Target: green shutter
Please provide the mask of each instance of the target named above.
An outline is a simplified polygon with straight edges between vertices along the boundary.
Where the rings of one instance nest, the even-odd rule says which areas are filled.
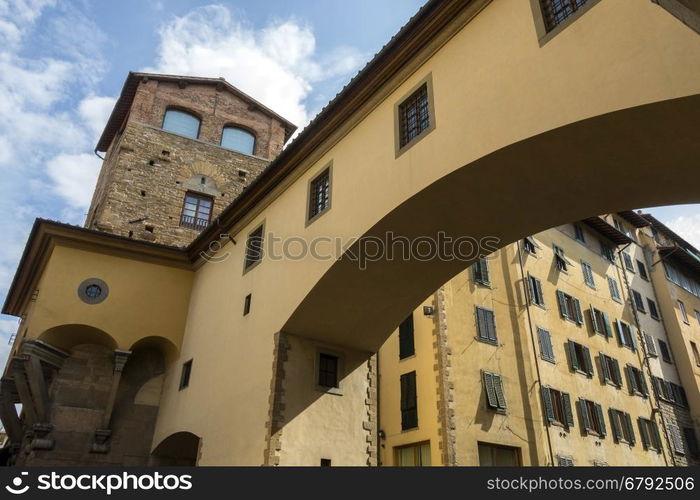
[[[582,325],[584,321],[581,307],[579,299],[573,298],[572,299],[574,307],[575,320],[578,325]]]
[[[552,401],[551,396],[550,387],[541,387],[541,394],[543,402],[544,411],[547,422],[551,423],[554,419],[554,414]]]
[[[565,416],[566,420],[566,424],[568,428],[572,428],[574,425],[574,421],[572,409],[571,404],[570,395],[567,393],[561,393]]]
[[[631,417],[629,413],[624,413],[625,421],[626,424],[629,432],[630,440],[630,445],[634,445],[636,441]]]
[[[606,335],[609,338],[613,336],[612,329],[608,314],[604,312],[602,314],[603,323],[603,327]]]
[[[579,398],[578,405],[579,412],[583,429],[587,432],[591,430],[591,425],[588,417],[586,400],[582,398]]]
[[[575,343],[569,339],[567,344],[568,348],[571,368],[574,372],[580,368],[577,357]]]
[[[615,359],[613,359],[613,381],[618,388],[622,387],[622,378],[620,370],[618,361]]]
[[[616,327],[618,336],[619,343],[623,346],[627,345],[623,328],[622,322],[618,319],[616,319],[615,322]]]
[[[631,365],[627,365],[626,368],[627,375],[630,388],[630,393],[635,395],[638,391],[639,393],[639,387],[638,389],[636,378],[634,375],[633,368]]]
[[[494,375],[486,371],[482,371],[482,376],[487,398],[487,403],[489,407],[494,408],[498,408],[498,403],[495,391],[494,384]]]
[[[609,408],[609,416],[612,430],[613,434],[613,438],[615,442],[619,442],[622,436],[622,432],[619,424],[626,425],[626,422],[621,422],[621,418],[622,414],[615,409]]]
[[[612,380],[611,374],[608,365],[606,361],[606,357],[603,353],[599,353],[599,360],[601,368],[601,374],[602,372],[604,382],[607,382]]]
[[[629,330],[630,344],[632,348],[632,349],[636,351],[638,346],[637,345],[637,335],[636,335],[634,327],[630,326],[629,327],[628,332]]]
[[[537,304],[543,306],[545,305],[544,300],[544,295],[543,295],[541,282],[539,279],[535,278],[535,286],[537,294],[538,300]]]
[[[538,327],[538,334],[540,345],[541,355],[543,359],[550,361],[554,361],[554,357],[553,348],[551,343],[551,339],[550,335],[548,331]]]
[[[502,376],[494,374],[493,379],[494,387],[496,395],[498,407],[501,409],[505,410],[507,407],[504,393]]]
[[[640,434],[642,439],[642,443],[645,449],[649,449],[650,445],[650,441],[649,430],[647,426],[647,421],[640,416],[638,419],[638,425],[640,430]]]
[[[592,377],[594,373],[592,361],[589,348],[584,346],[583,349],[585,368],[586,373],[590,377]]]
[[[656,422],[656,421],[651,420],[653,421],[650,421],[653,440],[654,446],[656,449],[658,454],[662,452],[661,438],[660,437],[658,426]]]
[[[589,311],[594,332],[598,332],[603,333],[603,329],[599,326],[596,316],[595,309],[591,304]]]
[[[561,316],[566,319],[569,319],[569,315],[565,297],[564,293],[558,290],[557,291],[557,298]]]
[[[600,423],[600,437],[603,438],[607,435],[607,432],[605,423],[603,410],[601,405],[596,403],[595,406],[596,411],[599,423]]]
[[[644,397],[648,397],[649,395],[648,386],[643,371],[639,370],[638,370],[640,377],[641,385],[640,389]]]
[[[488,340],[491,342],[496,343],[497,341],[495,321],[495,317],[493,311],[487,311],[487,315],[488,335]]]

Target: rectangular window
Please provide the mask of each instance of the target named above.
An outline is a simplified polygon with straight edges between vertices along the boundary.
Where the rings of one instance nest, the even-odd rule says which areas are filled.
[[[552,30],[566,19],[577,11],[581,7],[585,4],[587,0],[540,0],[541,9],[547,32]]]
[[[700,450],[695,432],[693,428],[683,428],[685,438],[690,454],[696,457],[700,457]]]
[[[414,371],[401,375],[400,382],[401,426],[402,430],[408,430],[418,427],[417,402],[416,379],[416,372]]]
[[[597,333],[604,335],[609,338],[613,336],[612,329],[608,314],[601,311],[590,305],[589,313],[590,312],[591,321],[593,328],[593,330]]]
[[[520,466],[520,448],[497,445],[479,442],[478,444],[479,462],[479,466]]]
[[[635,306],[638,311],[642,313],[646,313],[644,301],[640,293],[635,290],[631,290],[632,295],[634,303]]]
[[[612,263],[615,263],[615,249],[612,247],[602,242],[601,243],[601,255],[606,259]]]
[[[332,466],[332,462],[331,459],[323,458],[321,458],[320,461],[320,466],[323,467],[330,467]]]
[[[660,318],[657,306],[654,300],[647,298],[647,304],[649,308],[649,312],[651,317],[654,319],[659,320]]]
[[[662,450],[660,437],[658,427],[655,421],[654,421],[640,417],[638,419],[638,424],[644,448],[648,450],[654,450],[660,453]]]
[[[672,360],[669,348],[665,341],[659,339],[658,341],[659,345],[659,349],[661,356],[664,361],[668,363],[672,363]]]
[[[404,147],[429,128],[431,124],[429,96],[427,83],[423,83],[418,89],[399,105],[398,111],[399,125],[399,149]]]
[[[244,306],[243,315],[245,316],[249,314],[250,313],[252,298],[252,294],[249,294],[245,297],[244,302]]]
[[[570,263],[564,254],[564,250],[560,247],[556,245],[553,245],[556,266],[558,270],[564,272],[568,272],[568,267]]]
[[[491,310],[476,306],[476,310],[477,326],[478,340],[488,343],[497,344],[497,340],[495,323],[494,312]]]
[[[573,457],[569,456],[565,456],[559,455],[557,457],[558,466],[563,467],[572,467],[574,466],[574,462]]]
[[[616,301],[621,303],[622,301],[619,289],[617,282],[614,278],[607,276],[608,281],[610,290],[611,298]]]
[[[539,341],[541,356],[542,359],[553,363],[555,362],[555,357],[552,344],[550,332],[547,330],[538,327],[537,329]]]
[[[583,316],[579,300],[557,289],[557,296],[560,313],[563,318],[574,322],[579,325],[583,325]]]
[[[639,274],[643,279],[648,281],[649,280],[648,275],[645,264],[641,261],[637,259],[637,268],[639,272]]]
[[[641,396],[645,398],[648,396],[648,387],[642,371],[634,366],[628,364],[626,367],[627,376],[631,394]]]
[[[330,187],[330,166],[310,182],[309,189],[308,221],[312,221],[329,209],[331,192]]]
[[[680,300],[677,300],[678,304],[681,314],[683,320],[686,324],[690,324],[689,321],[685,307],[684,303]]]
[[[696,281],[673,266],[664,261],[663,262],[666,278],[680,287],[699,298],[700,296],[700,282]]]
[[[633,350],[637,349],[636,337],[634,333],[633,328],[628,324],[620,320],[616,320],[615,323],[619,342],[621,346],[627,347]]]
[[[319,353],[318,380],[318,386],[325,388],[339,388],[339,375],[338,377],[339,360],[338,356],[325,353]]]
[[[603,438],[606,436],[606,428],[601,405],[589,400],[581,398],[579,400],[579,411],[582,423],[582,427],[587,434],[591,434]]]
[[[672,396],[670,394],[670,389],[666,382],[660,377],[652,376],[652,381],[654,389],[656,393],[659,398],[665,401],[670,401]]]
[[[481,258],[472,263],[472,270],[473,278],[475,282],[486,286],[490,286],[489,273],[488,262],[486,258]]]
[[[674,383],[670,383],[671,388],[674,402],[679,405],[684,407],[688,407],[688,402],[687,397],[685,391],[683,387],[679,385]]]
[[[495,410],[499,413],[505,413],[507,408],[504,393],[502,377],[498,374],[493,373],[482,370],[482,379],[486,396],[486,402],[488,407]]]
[[[609,412],[611,424],[613,431],[614,440],[619,443],[624,442],[634,446],[635,440],[635,436],[633,428],[632,421],[630,414],[610,407]]]
[[[264,226],[262,225],[249,234],[246,244],[245,265],[245,270],[251,269],[254,266],[260,262],[263,256],[263,237]]]
[[[202,230],[207,227],[211,219],[213,203],[212,197],[192,192],[187,192],[184,199],[180,222],[179,226],[195,230]]]
[[[635,271],[632,260],[631,256],[627,253],[622,251],[622,255],[624,263],[626,269],[632,273],[636,272]]]
[[[658,356],[655,342],[653,337],[647,333],[645,332],[643,335],[645,342],[646,348],[649,355],[653,357],[657,357]]]
[[[574,424],[570,398],[569,394],[544,386],[541,390],[541,394],[543,402],[545,417],[549,423],[562,426],[568,429],[572,428]]]
[[[699,351],[696,343],[690,340],[690,344],[694,359],[697,366],[700,366],[700,353]]]
[[[585,284],[594,289],[595,289],[595,283],[593,273],[591,266],[587,262],[581,261],[582,268],[584,280]]]
[[[622,387],[622,377],[618,361],[615,359],[600,352],[599,359],[604,381],[609,382],[619,388]]]
[[[422,466],[431,466],[431,456],[430,445],[429,441],[424,443],[415,444],[394,448],[396,461],[395,462],[397,466],[405,467]]]
[[[537,255],[536,254],[537,245],[535,241],[531,236],[528,236],[524,238],[523,243],[523,247],[525,251],[533,255]]]
[[[528,290],[531,303],[540,306],[544,307],[545,305],[541,282],[539,279],[531,275],[529,275],[527,279],[528,286]]]
[[[183,390],[185,388],[189,386],[193,360],[191,359],[182,365],[181,377],[179,386],[179,390]]]
[[[586,241],[585,238],[583,230],[580,225],[576,224],[574,224],[575,239],[580,242],[585,244]]]
[[[414,339],[414,324],[413,315],[412,313],[399,325],[399,358],[404,359],[415,354]]]
[[[589,348],[569,339],[567,345],[569,354],[570,368],[574,371],[579,371],[584,373],[589,377],[593,377],[593,367]]]

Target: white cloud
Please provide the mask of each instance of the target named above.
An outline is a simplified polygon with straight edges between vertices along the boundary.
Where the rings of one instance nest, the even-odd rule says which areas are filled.
[[[81,117],[85,121],[85,125],[89,128],[92,134],[92,142],[96,143],[104,128],[111,112],[116,102],[116,98],[111,97],[89,96],[82,100],[78,108]]]
[[[682,215],[670,220],[666,222],[667,226],[677,233],[684,239],[693,245],[697,248],[700,248],[700,213],[689,215]]]
[[[347,47],[341,47],[322,56],[316,55],[316,39],[311,29],[296,20],[276,21],[259,30],[255,30],[242,19],[235,17],[228,8],[222,5],[210,5],[196,9],[181,17],[174,17],[159,29],[160,41],[157,60],[154,66],[145,71],[226,78],[229,82],[263,103],[302,128],[309,121],[311,113],[305,101],[309,95],[315,83],[352,72],[360,65],[364,58],[357,50]]]
[[[49,160],[46,165],[48,175],[53,181],[57,192],[68,204],[72,208],[78,209],[89,207],[94,187],[102,161],[95,155],[87,153],[79,153],[77,154],[60,154]]]

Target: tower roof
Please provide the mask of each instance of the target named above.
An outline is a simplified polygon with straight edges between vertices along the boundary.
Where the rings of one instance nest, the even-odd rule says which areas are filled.
[[[233,93],[265,114],[281,122],[285,128],[285,142],[298,128],[291,122],[221,78],[214,78],[178,75],[169,75],[139,72],[129,72],[117,101],[100,138],[95,148],[96,151],[105,152],[124,121],[130,109],[140,81],[155,80],[161,81],[204,84],[218,86]]]

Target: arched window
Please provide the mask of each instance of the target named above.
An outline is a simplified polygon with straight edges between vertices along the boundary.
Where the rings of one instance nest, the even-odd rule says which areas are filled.
[[[223,129],[221,141],[221,146],[228,149],[251,155],[253,154],[255,142],[255,137],[252,133],[237,127],[230,126]]]
[[[170,132],[195,139],[199,138],[198,137],[200,125],[200,120],[195,116],[186,112],[174,109],[168,109],[165,114],[163,122],[162,129]]]

